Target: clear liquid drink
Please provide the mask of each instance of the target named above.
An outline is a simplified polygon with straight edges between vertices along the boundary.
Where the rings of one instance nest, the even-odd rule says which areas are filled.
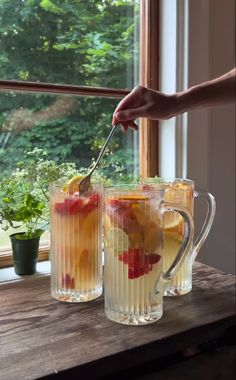
[[[61,301],[72,302],[79,302],[88,301],[96,298],[102,294],[102,230],[102,204],[101,206],[102,188],[100,185],[93,185],[91,190],[81,196],[77,193],[68,191],[67,186],[59,186],[53,185],[50,190],[51,198],[51,230],[50,234],[51,246],[50,252],[51,258],[51,292],[53,297]]]
[[[188,223],[188,230],[182,240],[182,244],[176,255],[177,259],[175,265],[164,274],[162,257],[163,251],[163,214],[168,209],[164,202],[162,190],[145,191],[141,185],[129,189],[109,188],[105,190],[104,240],[105,262],[105,276],[104,280],[105,298],[105,312],[107,317],[112,320],[124,324],[139,325],[153,322],[161,318],[163,312],[162,305],[162,300],[164,285],[177,270],[188,246],[193,231],[191,215],[183,207],[169,208],[171,210],[181,211],[185,219],[184,226]]]
[[[183,295],[191,291],[192,287],[192,266],[199,250],[206,239],[211,228],[215,215],[215,202],[214,198],[210,193],[203,191],[194,191],[194,183],[192,180],[184,179],[163,180],[161,185],[165,190],[164,198],[166,202],[171,202],[186,207],[194,219],[194,205],[196,198],[200,197],[204,198],[208,206],[205,221],[200,232],[196,238],[192,240],[187,254],[178,273],[173,277],[168,286],[165,295],[174,296]],[[164,271],[171,265],[180,246],[184,235],[184,222],[182,217],[176,212],[167,212],[164,217],[164,241],[163,264]]]

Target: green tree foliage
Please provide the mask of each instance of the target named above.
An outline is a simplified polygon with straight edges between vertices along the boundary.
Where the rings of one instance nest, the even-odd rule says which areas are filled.
[[[138,49],[136,39],[138,20],[138,0],[0,0],[0,79],[36,81],[94,86],[126,88],[134,85],[133,69],[134,61]],[[74,97],[70,108],[65,113],[61,112],[63,107],[69,104],[71,97],[65,98],[59,110],[51,118],[41,116],[47,108],[53,108],[58,99],[57,95],[9,92],[0,94],[0,151],[0,175],[4,176],[15,167],[16,162],[20,159],[27,160],[27,152],[36,147],[46,149],[50,158],[59,163],[75,161],[77,167],[88,166],[93,158],[97,157],[100,148],[109,132],[112,114],[118,100],[113,99]],[[124,165],[126,172],[133,171],[133,158],[131,152],[133,134],[126,136],[118,131],[110,146],[111,154],[107,156],[105,170],[115,172],[111,167],[115,167],[118,161],[120,166]],[[29,120],[28,126],[22,127]]]

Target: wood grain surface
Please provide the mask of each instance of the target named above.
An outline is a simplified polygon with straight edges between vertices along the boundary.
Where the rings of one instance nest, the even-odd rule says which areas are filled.
[[[164,297],[164,314],[161,320],[153,324],[145,326],[125,326],[110,321],[105,317],[103,307],[103,297],[87,303],[73,304],[59,302],[52,298],[50,292],[50,276],[46,275],[41,277],[31,276],[26,277],[21,281],[4,283],[0,285],[0,380],[23,380],[53,377],[58,378],[100,379],[105,376],[112,376],[118,370],[126,369],[136,365],[167,356],[173,353],[221,336],[228,329],[236,325],[234,300],[235,290],[235,277],[199,263],[195,263],[193,275],[193,289],[191,293],[185,296],[170,298]]]

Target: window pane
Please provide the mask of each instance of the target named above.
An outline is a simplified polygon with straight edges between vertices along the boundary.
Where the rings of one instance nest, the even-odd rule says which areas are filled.
[[[139,0],[58,0],[26,1],[13,0],[0,2],[0,28],[1,32],[0,47],[0,79],[11,80],[36,81],[66,84],[123,88],[132,88],[137,81],[138,66],[139,24]]]
[[[5,178],[16,168],[17,162],[22,161],[26,163],[30,158],[27,152],[31,152],[35,147],[43,149],[47,152],[47,159],[55,161],[56,163],[69,162],[75,163],[78,170],[82,167],[89,167],[98,154],[111,129],[111,115],[119,100],[110,98],[76,96],[72,95],[59,95],[35,93],[6,92],[0,94],[0,179]],[[112,138],[108,147],[108,153],[103,159],[101,165],[103,173],[114,181],[120,181],[120,173],[131,176],[138,175],[139,170],[138,159],[138,132],[129,131],[125,134],[119,127]],[[0,248],[6,244],[7,238],[2,236],[0,231]]]
[[[54,160],[58,163],[63,162],[74,162],[77,168],[90,166],[92,159],[97,157],[102,146],[110,131],[112,114],[118,102],[117,99],[68,95],[59,95],[11,92],[0,93],[0,177],[6,176],[16,167],[16,163],[20,160],[27,160],[27,151],[32,151],[35,147],[45,149],[48,153],[48,158]],[[104,159],[105,171],[109,176],[116,175],[109,165],[116,161],[122,167],[125,174],[138,173],[137,146],[138,133],[129,130],[128,133],[122,133],[120,127],[113,136],[108,148],[111,153]]]

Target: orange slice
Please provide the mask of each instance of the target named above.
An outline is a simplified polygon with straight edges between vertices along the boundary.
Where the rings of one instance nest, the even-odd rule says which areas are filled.
[[[71,178],[68,182],[63,188],[64,193],[65,192],[69,192],[71,194],[76,193],[74,192],[78,191],[78,186],[80,181],[82,180],[83,176],[79,175],[74,176],[72,179]]]

